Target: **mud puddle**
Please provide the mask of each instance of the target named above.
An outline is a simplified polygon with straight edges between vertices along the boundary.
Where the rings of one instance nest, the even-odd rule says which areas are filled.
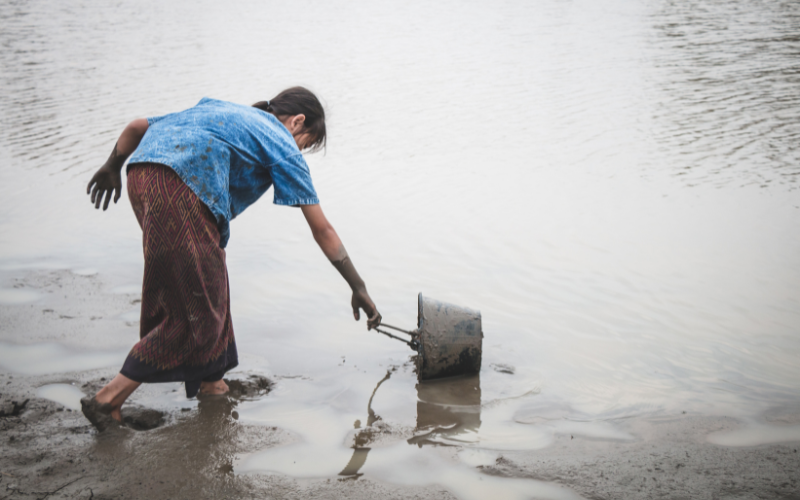
[[[80,371],[121,365],[128,351],[100,351],[87,349],[77,350],[58,343],[41,343],[25,345],[21,345],[4,342],[0,342],[0,369],[15,373],[27,375],[39,375]]]
[[[0,304],[9,305],[24,304],[34,302],[40,299],[41,295],[35,291],[11,288],[12,289],[0,289]]]
[[[80,399],[86,395],[78,388],[72,384],[59,383],[57,384],[49,384],[39,387],[36,391],[36,397],[50,400],[60,404],[67,408],[77,411],[81,409]]]
[[[537,389],[537,375],[505,364],[499,369],[484,370],[481,375],[419,383],[409,366],[394,367],[368,385],[366,374],[280,379],[267,399],[245,401],[238,407],[239,423],[276,427],[286,432],[285,440],[264,449],[237,455],[232,464],[233,472],[244,476],[290,477],[299,480],[373,481],[383,484],[440,490],[464,500],[493,497],[571,499],[602,490],[613,496],[635,488],[645,499],[660,492],[659,479],[645,474],[663,471],[666,461],[679,477],[687,462],[696,471],[715,457],[725,455],[723,448],[711,449],[695,443],[720,432],[719,444],[738,446],[786,442],[794,438],[796,416],[790,414],[781,434],[770,441],[763,438],[777,435],[761,432],[759,442],[746,441],[748,431],[732,420],[699,420],[675,418],[660,424],[658,418],[610,412],[606,419],[597,419],[563,402],[546,400]],[[715,488],[705,475],[684,478],[686,491],[704,491]],[[610,472],[608,465],[620,466],[616,458],[594,463],[588,457],[620,454],[631,452],[627,466]],[[790,450],[779,449],[781,468],[773,474],[786,474],[798,457]],[[749,449],[733,453],[745,453],[755,461],[763,460],[763,451]],[[678,448],[658,445],[685,433]],[[637,487],[632,478],[653,483]],[[575,489],[570,486],[580,482],[593,485]],[[567,464],[551,468],[568,455]],[[546,461],[549,472],[537,472]]]
[[[738,429],[721,431],[710,434],[707,438],[709,442],[720,446],[737,447],[748,447],[772,444],[783,444],[800,443],[800,424],[769,424],[752,420],[744,422]]]
[[[297,379],[281,380],[268,399],[242,404],[238,411],[240,422],[276,426],[287,431],[292,442],[241,456],[234,464],[234,471],[242,474],[275,473],[304,479],[337,477],[341,480],[365,477],[397,485],[430,487],[436,485],[463,499],[484,498],[501,490],[506,498],[581,498],[576,493],[562,486],[531,479],[511,479],[486,475],[477,467],[495,464],[502,449],[527,449],[544,447],[552,442],[553,428],[540,428],[512,421],[518,398],[535,397],[536,392],[524,382],[515,388],[513,381],[504,381],[503,396],[492,398],[482,391],[480,376],[459,377],[419,383],[409,365],[391,368],[372,385],[364,374],[321,378],[312,381]],[[594,432],[600,438],[630,436],[610,429],[606,434]],[[493,375],[489,377],[492,388],[496,385]],[[527,438],[519,436],[529,429]],[[501,374],[507,376],[510,370],[503,370]]]

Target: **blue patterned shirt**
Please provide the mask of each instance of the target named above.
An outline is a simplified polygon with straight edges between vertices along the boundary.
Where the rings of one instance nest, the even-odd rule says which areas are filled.
[[[226,247],[230,234],[229,223],[274,185],[274,203],[280,205],[310,205],[319,203],[312,181],[309,169],[290,132],[271,114],[252,107],[207,98],[203,98],[197,105],[187,110],[158,117],[148,118],[149,127],[138,147],[129,160],[129,165],[136,163],[158,163],[171,167],[216,217],[221,236],[220,247]]]

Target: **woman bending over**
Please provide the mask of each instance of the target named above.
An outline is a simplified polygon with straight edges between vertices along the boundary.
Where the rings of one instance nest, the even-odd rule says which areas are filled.
[[[120,406],[141,383],[184,381],[187,397],[203,394],[221,394],[228,391],[222,375],[239,364],[230,313],[230,295],[224,249],[230,237],[230,222],[273,186],[274,204],[300,207],[318,245],[353,290],[351,303],[355,320],[363,308],[369,329],[380,325],[381,317],[338,236],[321,209],[302,151],[315,151],[325,146],[326,132],[324,109],[314,94],[299,86],[283,91],[273,99],[247,106],[206,98],[186,111],[131,122],[120,136],[108,160],[91,179],[86,190],[96,208],[106,210],[112,197],[116,204],[121,194],[121,170],[128,157],[127,188],[133,210],[143,231],[144,267],[139,341],[133,346],[118,375],[94,396],[81,400],[84,414],[100,431],[121,419]]]

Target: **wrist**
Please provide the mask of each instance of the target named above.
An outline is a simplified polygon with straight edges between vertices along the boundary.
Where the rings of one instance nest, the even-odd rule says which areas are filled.
[[[105,163],[104,167],[114,173],[120,173],[125,163],[125,159],[120,160],[116,159],[114,160],[110,159]]]
[[[366,286],[362,279],[361,281],[360,279],[357,283],[348,283],[353,293],[366,293]]]
[[[360,277],[348,255],[339,260],[331,262],[348,284],[353,292],[366,291],[366,287],[364,282]]]
[[[122,169],[130,153],[125,154],[121,154],[118,150],[118,142],[114,147],[114,148],[111,154],[108,158],[104,166],[113,172],[121,172]]]

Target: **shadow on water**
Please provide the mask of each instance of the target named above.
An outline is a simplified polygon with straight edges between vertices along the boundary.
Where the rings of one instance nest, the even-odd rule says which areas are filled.
[[[480,374],[420,382],[416,383],[417,397],[417,407],[416,424],[413,437],[407,440],[408,444],[420,447],[424,445],[437,445],[453,446],[459,442],[469,441],[469,436],[477,434],[481,424],[481,397]],[[369,446],[380,433],[372,427],[380,418],[372,408],[372,402],[380,386],[391,377],[391,371],[387,371],[383,379],[378,382],[368,402],[368,415],[367,426],[357,434],[354,441],[352,458],[338,475],[360,477],[359,470],[365,465],[370,448]],[[445,440],[453,444],[445,444]]]

